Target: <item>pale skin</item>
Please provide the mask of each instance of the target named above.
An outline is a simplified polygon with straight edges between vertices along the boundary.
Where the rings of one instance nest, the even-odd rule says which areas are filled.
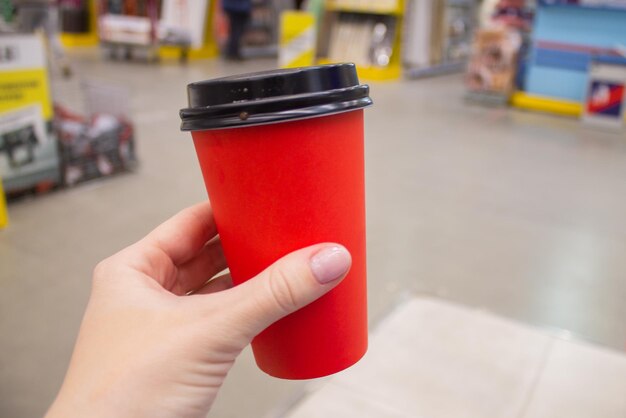
[[[338,244],[324,243],[301,249],[285,256],[257,276],[234,288],[229,275],[215,276],[227,268],[209,203],[201,203],[182,211],[136,243],[98,264],[94,271],[92,291],[67,374],[57,397],[47,414],[47,418],[98,417],[145,417],[158,418],[205,417],[236,358],[255,336],[272,323],[317,299],[341,282],[350,267],[351,259],[346,249]]]

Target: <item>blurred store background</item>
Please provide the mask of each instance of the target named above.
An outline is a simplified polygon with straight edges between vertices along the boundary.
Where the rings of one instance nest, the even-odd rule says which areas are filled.
[[[355,368],[319,382],[278,381],[258,371],[248,349],[236,365],[209,416],[220,417],[626,417],[626,129],[626,0],[252,0],[245,9],[232,9],[229,0],[0,0],[0,416],[10,418],[42,416],[62,381],[89,292],[91,271],[98,261],[132,243],[177,210],[206,198],[191,140],[179,130],[178,110],[186,106],[185,84],[209,78],[282,67],[286,68],[337,62],[355,62],[361,80],[369,84],[375,105],[366,111],[366,152],[369,302],[372,343],[368,356]]]

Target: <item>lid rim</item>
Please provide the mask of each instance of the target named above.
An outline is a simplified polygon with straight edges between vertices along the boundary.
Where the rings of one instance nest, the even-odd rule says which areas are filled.
[[[239,102],[216,105],[211,105],[203,107],[189,107],[181,109],[181,116],[186,115],[203,114],[210,112],[214,109],[226,109],[224,110],[239,108],[243,106],[249,106],[253,107],[270,104],[277,104],[283,102],[286,104],[295,102],[299,100],[312,100],[319,99],[320,101],[324,98],[331,99],[331,96],[336,96],[345,95],[347,98],[352,93],[355,97],[357,92],[366,88],[368,90],[362,93],[366,96],[369,92],[369,86],[365,85],[357,85],[344,88],[318,92],[293,94],[294,95],[275,96],[250,100],[243,100]]]
[[[181,131],[194,131],[213,130],[230,128],[247,127],[299,120],[325,116],[363,109],[372,105],[373,103],[370,97],[363,98],[339,103],[317,105],[306,108],[296,108],[286,111],[261,113],[252,115],[244,121],[236,116],[209,119],[203,118],[197,118],[182,120],[181,127]]]

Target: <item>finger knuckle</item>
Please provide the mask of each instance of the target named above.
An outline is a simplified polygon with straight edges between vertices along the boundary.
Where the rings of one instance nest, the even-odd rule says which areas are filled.
[[[106,275],[107,269],[108,271],[108,266],[109,262],[107,258],[97,263],[93,270],[93,274],[94,278],[99,277]]]
[[[288,273],[282,267],[273,267],[270,273],[268,283],[271,298],[276,305],[283,313],[287,314],[296,310],[298,306],[298,301]]]
[[[93,284],[96,284],[104,280],[109,274],[110,267],[110,263],[109,259],[104,259],[96,264],[93,270],[92,279]]]

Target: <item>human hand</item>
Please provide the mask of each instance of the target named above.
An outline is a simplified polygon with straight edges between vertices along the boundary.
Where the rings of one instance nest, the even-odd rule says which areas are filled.
[[[348,250],[337,244],[319,244],[296,251],[284,257],[254,278],[234,288],[228,274],[209,280],[227,267],[208,201],[186,209],[158,227],[143,239],[100,263],[94,270],[92,291],[67,374],[59,394],[46,417],[204,417],[210,408],[227,374],[236,358],[258,333],[274,322],[320,297],[338,284],[350,268],[351,260]]]

